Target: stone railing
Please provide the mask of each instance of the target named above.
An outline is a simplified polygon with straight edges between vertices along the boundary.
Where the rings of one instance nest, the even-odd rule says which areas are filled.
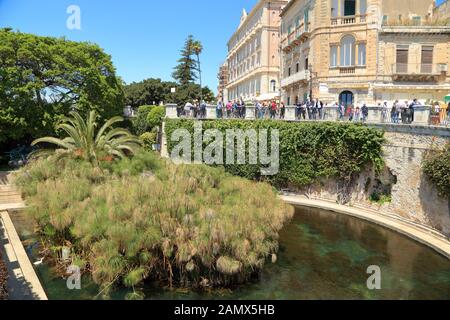
[[[368,123],[391,123],[391,114],[389,109],[386,119],[383,119],[383,107],[369,107],[369,115],[366,121]],[[430,125],[431,107],[429,106],[421,106],[415,108],[414,117],[414,124],[419,125]],[[335,107],[325,107],[323,111],[322,118],[317,120],[326,121],[339,121],[339,110]],[[172,119],[183,118],[187,118],[184,116],[178,117],[177,104],[166,104],[166,118]],[[284,119],[286,121],[297,121],[296,112],[296,106],[287,106]],[[255,106],[251,105],[245,106],[245,120],[254,120],[257,118]],[[208,105],[206,108],[206,116],[203,118],[212,120],[217,118],[216,105]],[[269,114],[265,114],[263,118],[270,118]],[[280,119],[279,115],[277,115],[276,119]],[[224,115],[223,119],[226,119],[226,115]],[[348,120],[348,117],[344,118]]]
[[[383,119],[383,107],[371,106],[369,109],[369,114],[366,123],[378,124],[391,123],[390,109],[385,119]],[[430,125],[431,107],[429,106],[421,106],[415,108],[414,119],[414,125]],[[339,121],[339,110],[335,107],[324,107],[321,121]],[[166,117],[172,119],[181,118],[185,118],[185,116],[178,117],[177,104],[166,104]],[[296,106],[286,106],[284,121],[297,121],[296,112]],[[255,105],[247,105],[245,112],[245,120],[254,120],[257,118]],[[206,114],[205,119],[217,119],[216,105],[208,105],[206,109]],[[263,118],[268,118],[270,117],[267,113]],[[280,119],[279,115],[277,115],[276,119]],[[226,119],[226,115],[224,115],[223,119]]]

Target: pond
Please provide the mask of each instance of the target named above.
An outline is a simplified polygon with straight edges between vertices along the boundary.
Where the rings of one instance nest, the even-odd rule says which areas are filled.
[[[276,264],[267,263],[259,281],[235,289],[201,293],[184,290],[172,291],[149,284],[145,289],[146,299],[239,299],[246,300],[285,299],[289,300],[320,299],[450,299],[450,261],[429,248],[397,233],[355,218],[315,209],[297,208],[294,220],[280,233],[280,250]],[[71,291],[67,289],[65,280],[54,276],[50,267],[45,264],[37,267],[38,274],[50,299],[97,299],[98,288],[86,275],[82,280],[82,290]],[[15,213],[12,217],[30,255],[34,239],[30,225],[22,215]],[[366,285],[368,280],[367,267],[376,265],[381,268],[381,290],[369,290]],[[110,299],[124,299],[127,291],[123,289],[114,292]]]

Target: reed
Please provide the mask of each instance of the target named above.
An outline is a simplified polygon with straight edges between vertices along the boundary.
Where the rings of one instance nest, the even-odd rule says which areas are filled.
[[[149,152],[143,152],[132,158],[103,163],[100,168],[80,159],[67,159],[56,161],[51,158],[36,160],[20,171],[16,176],[15,181],[22,191],[28,205],[27,211],[37,223],[43,242],[55,247],[70,246],[74,261],[82,261],[86,272],[90,272],[95,282],[101,286],[102,292],[107,292],[117,285],[123,285],[135,289],[129,297],[134,299],[142,297],[140,289],[145,281],[156,281],[170,287],[227,287],[243,283],[257,275],[264,265],[265,261],[272,260],[278,249],[278,233],[293,215],[293,208],[278,200],[276,193],[269,184],[253,182],[227,174],[223,169],[197,165],[174,165]]]

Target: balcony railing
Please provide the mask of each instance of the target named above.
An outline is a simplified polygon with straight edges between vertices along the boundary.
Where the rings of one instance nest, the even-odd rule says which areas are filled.
[[[286,87],[292,84],[303,81],[308,81],[309,77],[309,73],[310,74],[308,70],[302,70],[288,77],[281,80],[281,85],[282,87]]]
[[[364,14],[365,15],[344,16],[340,17],[335,17],[331,18],[331,25],[346,25],[358,23],[365,23],[366,21],[366,17],[368,17]]]
[[[393,74],[396,75],[439,75],[444,72],[447,72],[447,64],[435,64],[413,63],[397,63],[393,65]]]

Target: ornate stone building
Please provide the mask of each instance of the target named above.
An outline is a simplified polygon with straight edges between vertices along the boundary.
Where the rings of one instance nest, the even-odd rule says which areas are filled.
[[[228,63],[226,62],[219,68],[218,77],[218,91],[217,100],[220,101],[224,102],[226,100],[227,96],[227,92],[226,87],[228,83]]]
[[[433,16],[434,0],[291,0],[281,12],[282,90],[283,101],[290,105],[310,98],[318,98],[327,103],[340,101],[347,105],[353,103],[374,105],[385,100],[408,99],[417,98],[422,101],[441,100],[450,92],[450,74],[447,69],[450,62],[450,26],[445,26],[444,22]]]
[[[279,51],[280,39],[280,15],[282,7],[287,4],[287,0],[260,0],[248,15],[244,9],[239,26],[228,42],[228,54],[227,59],[229,76],[226,88],[226,100],[236,100],[241,98],[247,101],[252,101],[256,99],[267,100],[279,97],[280,55]]]

